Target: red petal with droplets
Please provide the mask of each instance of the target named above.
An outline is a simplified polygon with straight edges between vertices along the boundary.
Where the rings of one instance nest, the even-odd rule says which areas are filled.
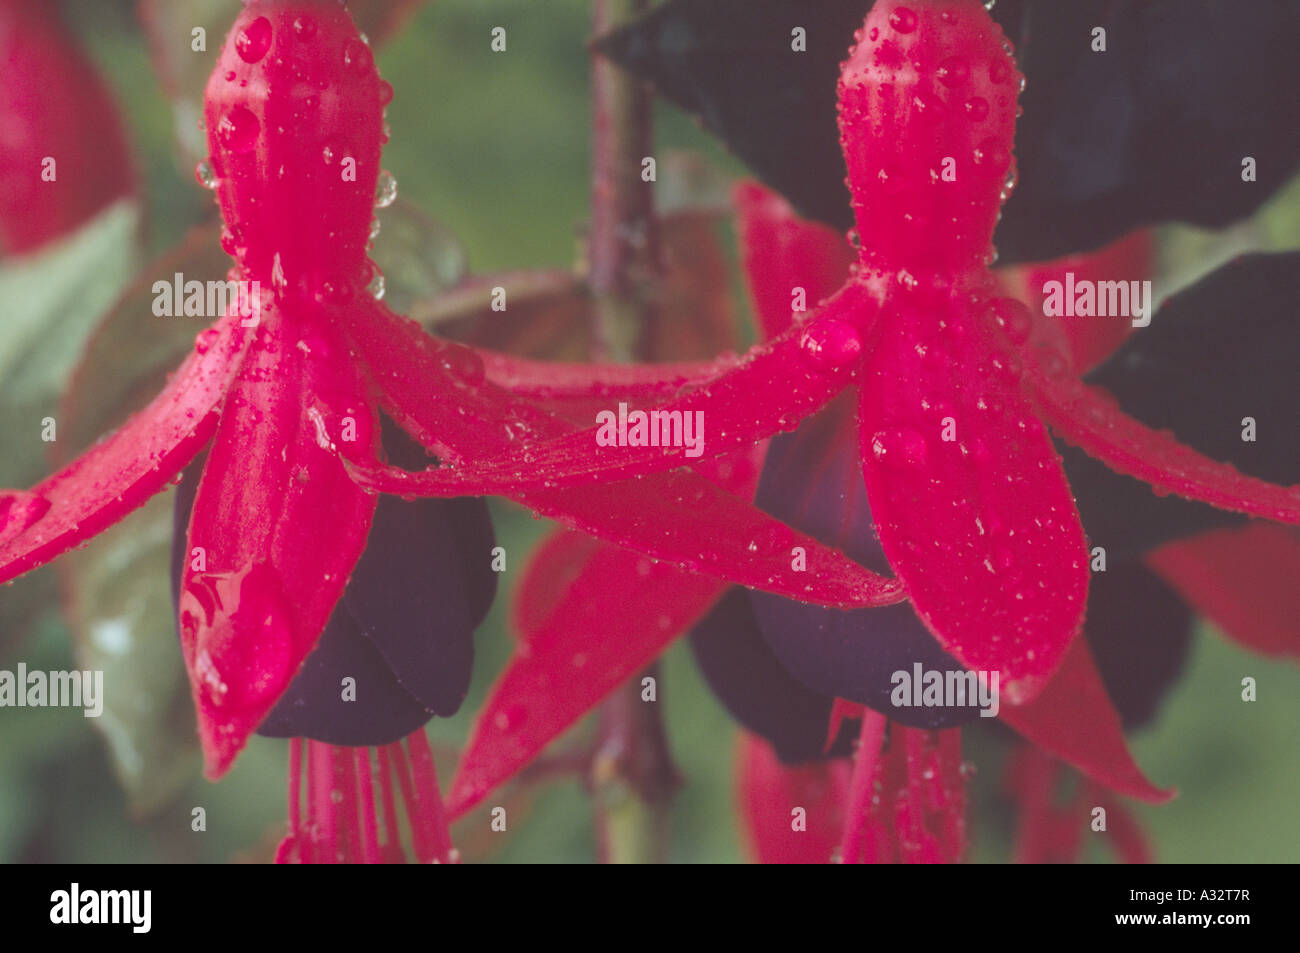
[[[1144,560],[1195,609],[1222,629],[1225,634],[1249,648],[1268,655],[1300,657],[1300,585],[1300,539],[1295,530],[1267,523],[1217,530],[1162,546],[1148,553]]]
[[[737,792],[742,824],[751,856],[762,864],[824,864],[830,862],[842,834],[851,766],[845,758],[794,766],[782,765],[769,743],[757,736],[744,732],[739,738]]]
[[[971,669],[999,672],[1003,694],[1025,701],[1042,687],[1080,629],[1086,599],[1088,576],[1084,535],[1061,464],[1046,431],[1020,393],[1013,355],[999,347],[989,324],[976,321],[963,304],[944,299],[882,319],[875,357],[861,386],[860,435],[868,497],[885,555],[903,580],[918,614],[944,647]]]
[[[182,647],[191,680],[208,776],[220,776],[279,697],[316,642],[364,546],[377,500],[352,483],[330,442],[372,453],[377,449],[377,427],[360,381],[340,340],[319,330],[291,336],[264,327],[228,398],[199,486],[191,517],[179,612]]]
[[[904,598],[897,583],[873,573],[818,542],[785,526],[702,476],[685,471],[573,489],[540,489],[506,494],[540,514],[554,518],[566,526],[687,569],[804,600],[845,607],[891,604]],[[483,381],[482,368],[470,349],[440,343],[424,334],[416,324],[376,308],[372,320],[349,324],[349,330],[383,396],[384,406],[402,426],[433,450],[466,460],[504,454],[513,446],[511,432],[547,437],[567,430],[565,424]],[[369,488],[401,495],[457,495],[493,492],[480,484],[442,484],[442,469],[415,474],[388,467],[353,465],[353,477]],[[807,571],[792,568],[792,548],[803,547],[807,554]],[[421,380],[419,389],[406,383]]]
[[[1156,788],[1141,772],[1128,750],[1120,725],[1119,717],[1104,689],[1086,642],[1080,639],[1075,641],[1055,675],[1037,698],[1023,705],[1002,704],[999,717],[1028,740],[1072,765],[1091,778],[1115,791],[1147,802],[1162,803],[1174,796],[1174,791]]]
[[[842,235],[823,225],[800,219],[785,198],[755,182],[742,182],[733,192],[747,284],[753,306],[765,339],[777,337],[791,325],[795,289],[803,289],[807,309],[834,293],[845,281],[855,257],[851,247]]]
[[[612,419],[588,429],[559,436],[530,434],[535,443],[524,443],[503,455],[475,454],[459,467],[460,477],[442,475],[429,487],[450,486],[449,480],[458,479],[479,493],[508,493],[523,489],[576,485],[654,473],[692,463],[702,455],[712,456],[753,444],[777,432],[794,428],[801,419],[817,411],[849,383],[862,355],[862,333],[875,311],[874,296],[856,283],[826,304],[814,319],[749,352],[743,363],[691,392],[652,409],[662,412],[683,414],[682,421],[700,422],[698,447],[686,446],[684,438],[672,446],[629,445],[633,423],[618,422],[619,407],[607,407]]]
[[[601,545],[590,552],[575,580],[550,611],[537,617],[535,627],[522,633],[524,642],[493,688],[478,717],[450,791],[449,808],[454,817],[462,814],[534,758],[546,745],[608,695],[618,685],[653,660],[677,635],[704,616],[727,587],[712,578],[685,573],[621,549]]]
[[[200,334],[196,347],[158,396],[124,425],[60,471],[29,491],[0,492],[0,583],[39,566],[111,525],[165,487],[207,443],[217,426],[216,411],[239,365],[245,344],[245,333],[236,321],[223,320]]]
[[[1292,524],[1300,524],[1300,487],[1284,487],[1244,475],[1230,464],[1213,461],[1177,440],[1171,433],[1153,430],[1122,411],[1107,393],[1068,377],[1051,378],[1039,368],[1032,368],[1029,378],[1032,395],[1048,422],[1064,439],[1117,472],[1149,482],[1157,493],[1173,493],[1225,509]]]

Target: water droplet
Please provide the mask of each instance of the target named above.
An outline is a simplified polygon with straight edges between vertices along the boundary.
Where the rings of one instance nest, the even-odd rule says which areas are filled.
[[[1019,79],[1018,87],[1018,91],[1022,93],[1026,90],[1026,77],[1022,74]]]
[[[979,122],[987,118],[989,111],[989,105],[986,99],[979,97],[973,97],[965,102],[964,107],[967,116],[974,121]]]
[[[850,323],[836,320],[816,321],[805,332],[801,340],[801,350],[803,355],[819,367],[829,369],[839,368],[854,362],[861,356],[862,343],[857,331]]]
[[[890,17],[889,23],[894,30],[900,33],[910,33],[916,29],[917,23],[917,16],[910,8],[900,6],[894,10]]]
[[[471,348],[455,342],[445,342],[438,355],[439,361],[446,370],[454,376],[460,378],[461,382],[472,386],[481,383],[485,376],[484,364],[478,353]]]
[[[238,105],[221,119],[218,130],[219,141],[231,152],[240,153],[249,151],[255,146],[260,130],[260,124],[255,115],[248,109]]]
[[[187,579],[180,600],[182,638],[204,701],[216,707],[238,710],[258,707],[278,697],[292,674],[292,618],[278,574],[268,564],[256,564],[234,573],[201,573]]]
[[[878,39],[879,35],[879,31],[877,27],[873,27],[870,31],[868,35],[869,41],[874,42]]]
[[[196,167],[195,173],[196,179],[203,188],[210,190],[215,190],[218,185],[218,180],[210,162],[206,159],[200,161]]]
[[[343,55],[344,66],[358,74],[363,74],[373,69],[373,53],[367,44],[355,40],[351,40],[344,44]]]
[[[394,89],[390,82],[381,80],[379,86],[379,101],[382,106],[386,106],[391,103],[394,97]]]
[[[992,309],[994,318],[998,326],[1007,336],[1013,344],[1019,345],[1028,340],[1032,328],[1033,320],[1028,308],[1018,300],[1009,298],[1001,298],[993,302]]]
[[[225,74],[225,79],[228,81],[234,81],[237,75],[234,70],[228,70]]]
[[[201,355],[207,353],[220,335],[218,331],[214,326],[201,331],[196,335],[194,347],[196,352]]]
[[[991,81],[995,84],[999,84],[1007,81],[1011,72],[1011,69],[1005,58],[997,57],[992,60],[989,67],[989,76]]]
[[[920,468],[925,466],[928,458],[928,445],[924,436],[915,430],[903,428],[895,428],[876,432],[872,437],[871,444],[873,458],[876,462],[895,466]]]
[[[378,208],[388,208],[396,200],[398,187],[395,177],[388,170],[384,170],[379,173],[376,183],[374,206]]]
[[[236,38],[235,44],[238,55],[246,62],[251,63],[257,62],[263,58],[271,45],[272,35],[272,27],[267,17],[259,17],[242,29]]]
[[[238,242],[233,232],[227,227],[223,227],[220,236],[220,243],[223,251],[235,258],[239,250]]]
[[[305,15],[300,15],[294,19],[292,26],[295,35],[304,40],[309,40],[316,34],[317,26],[314,19]]]
[[[991,12],[994,8],[997,0],[984,0],[983,5],[985,10]]]
[[[963,57],[955,56],[943,61],[938,68],[937,77],[944,85],[950,88],[967,82],[969,78],[969,64]]]
[[[380,235],[382,226],[380,221],[377,217],[373,217],[370,223],[368,235],[368,239],[371,243]]]
[[[386,292],[386,284],[384,274],[375,266],[371,279],[366,287],[366,292],[372,297],[377,300],[382,300]]]
[[[42,496],[25,491],[10,491],[0,497],[0,543],[6,543],[23,533],[40,519],[51,507],[51,501]]]

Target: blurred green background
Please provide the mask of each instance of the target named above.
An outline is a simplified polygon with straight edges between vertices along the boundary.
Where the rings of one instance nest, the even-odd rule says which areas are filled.
[[[400,183],[400,195],[460,237],[473,272],[572,264],[588,201],[587,9],[580,0],[438,0],[426,4],[376,58],[397,92],[388,114],[393,134],[384,161]],[[119,785],[97,725],[73,709],[0,709],[0,861],[224,861],[266,858],[283,826],[286,745],[256,738],[228,777],[215,785],[200,779],[195,753],[175,744],[170,769],[156,775],[160,793],[179,776],[176,794],[136,817]],[[1133,739],[1138,761],[1157,783],[1179,787],[1182,796],[1162,809],[1134,805],[1162,861],[1296,861],[1300,827],[1294,807],[1300,787],[1296,716],[1300,674],[1294,666],[1251,657],[1203,626],[1195,641],[1189,666],[1155,726]],[[73,0],[64,5],[80,39],[104,71],[123,106],[145,191],[148,257],[169,249],[196,223],[211,220],[215,210],[175,146],[175,115],[159,84],[131,3]],[[671,861],[730,862],[744,859],[732,796],[734,725],[706,690],[684,645],[669,652],[660,679],[672,745],[684,781],[673,811]],[[501,836],[496,861],[588,862],[594,857],[590,802],[577,780],[551,782],[538,791],[530,815]],[[431,725],[434,743],[450,748],[462,742],[473,714],[508,651],[507,603],[529,547],[546,528],[520,511],[497,505],[498,535],[510,554],[507,589],[479,634],[475,684],[460,716]],[[1224,237],[1171,228],[1164,236],[1162,272],[1182,281],[1244,245],[1295,246],[1300,197],[1293,188],[1260,216]],[[1004,734],[976,729],[966,732],[968,758],[978,766],[972,790],[973,861],[1008,860],[1014,816],[998,782],[1008,748]],[[74,669],[71,634],[50,599],[31,625],[0,638],[0,668]],[[741,168],[680,112],[658,109],[658,146],[699,150],[724,169],[739,174]],[[508,27],[508,52],[489,51],[489,30],[499,24]],[[213,34],[206,54],[188,53],[188,34],[173,39],[186,56],[214,58],[223,36]],[[1241,678],[1256,677],[1260,700],[1250,705],[1239,700]],[[206,808],[207,831],[190,831],[192,807]],[[1088,859],[1111,859],[1093,845]]]

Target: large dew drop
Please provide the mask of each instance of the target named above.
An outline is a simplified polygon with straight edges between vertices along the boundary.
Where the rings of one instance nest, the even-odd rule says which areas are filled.
[[[856,328],[846,322],[830,320],[815,322],[804,334],[801,341],[801,353],[812,363],[821,369],[835,369],[851,364],[861,356],[862,344]]]
[[[217,130],[219,139],[228,150],[235,153],[249,152],[255,145],[260,131],[260,123],[254,114],[248,109],[238,105],[222,118]]]
[[[248,63],[255,63],[263,58],[271,45],[272,35],[272,26],[266,17],[259,17],[240,31],[235,42],[236,50],[241,59]]]
[[[191,652],[193,677],[203,699],[214,707],[235,711],[259,707],[273,700],[283,691],[291,675],[293,646],[290,612],[278,574],[267,564],[257,564],[235,573],[202,573],[187,580],[179,602],[182,636],[187,652]]]
[[[24,532],[39,520],[51,508],[51,503],[47,498],[25,491],[13,491],[0,496],[0,544],[6,543]]]
[[[396,199],[398,187],[396,179],[390,172],[384,170],[379,173],[376,183],[374,206],[381,209],[390,207]]]

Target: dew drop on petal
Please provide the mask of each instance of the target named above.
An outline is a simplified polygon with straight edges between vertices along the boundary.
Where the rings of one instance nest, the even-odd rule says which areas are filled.
[[[373,54],[368,44],[355,40],[351,40],[344,44],[343,55],[344,66],[358,74],[364,73],[373,68]]]
[[[439,361],[446,370],[465,384],[476,385],[484,380],[485,370],[482,358],[471,348],[455,342],[446,342],[438,354]]]
[[[315,21],[312,17],[305,15],[300,15],[295,18],[292,25],[293,30],[296,36],[307,41],[316,34],[317,26]]]
[[[241,30],[235,41],[236,50],[241,59],[248,63],[255,63],[263,58],[271,45],[272,35],[272,27],[267,17],[259,17]]]
[[[386,170],[382,170],[377,178],[374,204],[375,208],[388,208],[396,200],[398,187],[395,177]]]
[[[381,80],[379,86],[379,101],[382,106],[386,106],[391,103],[394,97],[394,89],[390,82]]]
[[[215,342],[219,335],[217,328],[207,328],[198,333],[195,339],[194,348],[197,353],[201,355],[207,353]]]
[[[894,10],[890,17],[889,21],[891,28],[900,33],[909,33],[915,31],[917,24],[917,15],[909,8],[900,6]]]
[[[936,74],[941,83],[950,88],[966,82],[969,78],[969,65],[965,59],[955,55],[943,61],[940,65]]]
[[[986,99],[979,97],[973,97],[964,102],[964,109],[967,117],[975,121],[982,121],[987,118],[989,111],[989,105]]]
[[[187,580],[179,603],[183,643],[191,653],[192,665],[202,698],[212,706],[236,711],[261,706],[278,696],[290,679],[292,663],[291,615],[278,574],[268,564],[256,564],[234,573],[200,573]]]
[[[376,300],[382,300],[386,292],[386,282],[383,273],[376,267],[369,282],[366,287],[366,292]]]
[[[879,463],[907,468],[920,468],[925,466],[928,458],[928,445],[924,436],[915,430],[904,428],[892,428],[874,433],[871,439],[871,448],[873,459]]]
[[[248,109],[238,105],[222,118],[218,127],[218,137],[222,144],[231,152],[240,153],[250,151],[256,143],[260,130],[260,124],[255,115]]]
[[[204,159],[197,164],[195,171],[195,177],[199,184],[204,188],[210,190],[215,190],[218,185],[218,180],[211,164],[208,160]]]
[[[0,495],[0,543],[6,543],[24,532],[40,519],[51,508],[51,501],[44,497],[27,491],[11,491]]]
[[[805,332],[801,340],[801,352],[810,362],[823,369],[836,369],[855,362],[861,355],[862,343],[856,328],[845,322],[836,320],[816,321]]]
[[[1020,301],[1010,298],[1000,298],[993,302],[992,309],[994,318],[998,326],[1007,336],[1012,343],[1019,345],[1028,340],[1032,328],[1033,320],[1028,308]]]

